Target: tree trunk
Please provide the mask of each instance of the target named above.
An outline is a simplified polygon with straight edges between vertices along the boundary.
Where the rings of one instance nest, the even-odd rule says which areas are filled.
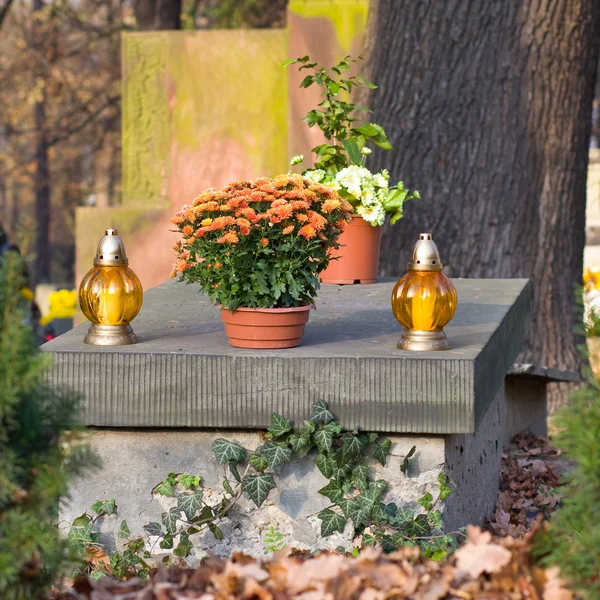
[[[534,285],[532,330],[520,360],[566,369],[577,369],[579,362],[576,333],[575,288],[581,283],[585,225],[586,182],[592,103],[600,39],[600,3],[596,0],[505,0],[499,3],[476,0],[379,0],[372,13],[366,55],[367,72],[379,88],[371,95],[372,121],[385,126],[395,151],[374,153],[370,168],[389,168],[392,179],[401,179],[421,192],[422,200],[405,205],[405,217],[394,227],[385,229],[382,247],[381,273],[391,276],[403,273],[419,232],[432,231],[451,277],[532,278]]]
[[[138,27],[142,30],[177,30],[181,28],[181,13],[182,5],[181,0],[135,0],[134,5],[134,11]]]
[[[35,200],[35,212],[37,224],[35,245],[36,249],[35,266],[35,283],[50,282],[51,255],[50,232],[51,205],[49,157],[48,148],[46,115],[45,88],[40,91],[41,98],[34,103],[34,125],[36,133],[35,150],[35,156],[36,168],[34,180]],[[44,5],[43,0],[34,0],[34,13],[42,10]],[[39,31],[34,31],[35,46],[42,48]],[[44,79],[44,71],[37,69],[37,79]]]

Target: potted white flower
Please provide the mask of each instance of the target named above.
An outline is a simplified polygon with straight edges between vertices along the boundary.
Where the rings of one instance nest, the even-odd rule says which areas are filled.
[[[354,128],[356,111],[365,109],[340,98],[341,94],[349,95],[354,87],[377,87],[362,77],[343,78],[342,74],[356,60],[347,57],[330,70],[321,68],[307,56],[289,61],[285,64],[300,63],[299,69],[312,71],[303,80],[301,87],[310,87],[314,82],[322,87],[324,100],[304,117],[309,127],[318,126],[330,142],[313,148],[316,158],[314,168],[304,170],[303,175],[315,182],[326,184],[334,189],[354,207],[355,213],[350,224],[339,239],[340,248],[331,251],[331,261],[328,267],[321,275],[323,283],[347,284],[358,283],[374,283],[377,275],[382,228],[387,215],[391,216],[390,223],[394,224],[402,217],[404,201],[420,197],[417,191],[410,193],[401,181],[390,188],[389,173],[386,169],[374,174],[365,166],[366,160],[371,151],[367,144],[372,143],[385,150],[392,150],[391,145],[382,127],[372,122]],[[298,165],[304,162],[304,156],[295,156],[290,165]]]

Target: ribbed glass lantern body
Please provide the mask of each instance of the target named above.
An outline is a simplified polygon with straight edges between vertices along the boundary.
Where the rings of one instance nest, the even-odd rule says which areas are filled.
[[[94,266],[85,276],[80,284],[79,293],[80,307],[87,319],[93,323],[103,325],[127,325],[134,319],[141,309],[143,298],[143,292],[141,284],[135,273],[129,268],[125,266]]]
[[[430,331],[442,330],[454,316],[457,305],[457,293],[451,281],[440,271],[410,271],[396,283],[392,295],[392,310],[399,323],[407,330]]]

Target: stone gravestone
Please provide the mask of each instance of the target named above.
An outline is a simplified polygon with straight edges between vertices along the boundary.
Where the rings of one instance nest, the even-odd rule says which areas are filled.
[[[125,517],[134,535],[169,507],[169,500],[151,497],[150,490],[170,472],[200,474],[211,498],[218,495],[226,471],[218,466],[210,447],[213,440],[224,436],[252,449],[263,443],[259,432],[268,426],[273,411],[300,423],[310,416],[312,402],[324,400],[345,428],[387,433],[394,445],[386,468],[371,465],[392,485],[386,500],[411,508],[426,491],[435,492],[439,473],[448,473],[455,489],[443,507],[444,524],[450,531],[470,523],[478,523],[493,511],[500,478],[505,423],[516,423],[506,412],[504,380],[526,336],[530,321],[531,285],[525,280],[455,280],[459,298],[457,314],[446,330],[453,349],[447,352],[411,353],[395,349],[401,332],[389,306],[394,281],[387,279],[370,286],[322,286],[301,347],[277,351],[251,351],[228,347],[217,309],[193,287],[170,281],[147,292],[141,315],[132,323],[140,344],[118,348],[83,345],[86,324],[42,347],[54,357],[54,368],[49,377],[51,385],[67,385],[85,395],[82,418],[92,429],[91,445],[104,459],[103,470],[88,475],[74,486],[71,504],[63,508],[62,519],[70,522],[100,498],[115,498],[120,508],[119,518],[106,519],[102,529],[111,536]],[[224,524],[225,540],[218,543],[210,533],[192,536],[197,558],[207,551],[223,554],[237,548],[257,554],[264,552],[263,533],[272,524],[291,546],[312,549],[350,545],[350,530],[322,540],[316,513],[330,503],[316,492],[327,483],[309,457],[287,466],[278,474],[277,488],[259,511],[244,501]],[[412,445],[418,448],[406,475],[399,467]]]

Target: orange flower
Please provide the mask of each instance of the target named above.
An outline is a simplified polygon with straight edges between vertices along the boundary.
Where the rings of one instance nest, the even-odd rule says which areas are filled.
[[[239,216],[244,217],[252,222],[255,222],[257,218],[256,212],[254,209],[250,208],[243,208],[237,212],[235,216],[241,217]]]
[[[176,271],[180,273],[191,267],[190,266],[185,260],[178,260],[176,264]]]
[[[341,206],[341,202],[339,198],[330,198],[323,203],[322,208],[322,212],[324,213],[328,213],[335,209],[340,208]]]
[[[327,220],[323,216],[319,214],[314,211],[309,211],[308,215],[310,224],[317,230],[319,231],[323,229],[327,223]]]
[[[237,218],[236,220],[236,224],[241,228],[245,228],[249,229],[251,225],[250,221],[248,219],[244,218]]]
[[[300,228],[300,229],[298,233],[306,239],[308,240],[314,237],[317,233],[315,229],[312,225],[308,224]]]
[[[187,225],[182,228],[182,232],[184,236],[190,236],[194,233],[194,229],[191,225]]]
[[[250,233],[251,229],[249,226],[240,226],[240,233],[243,235],[247,235]]]
[[[269,244],[269,240],[266,238],[262,238],[260,241],[260,242],[263,246],[267,246]]]
[[[229,243],[233,245],[237,244],[239,242],[239,238],[238,237],[234,231],[227,231],[222,237],[218,238],[217,242],[220,244]]]
[[[216,263],[215,261],[214,268],[217,269],[218,269],[222,267],[222,263],[217,261]]]
[[[294,226],[292,225],[290,225],[284,228],[282,233],[285,235],[292,233],[294,230]]]
[[[184,216],[186,220],[192,223],[195,223],[197,216],[196,212],[192,209],[189,209],[185,211]]]
[[[343,231],[347,228],[348,224],[348,222],[342,219],[341,219],[336,222],[336,226]]]
[[[171,223],[178,225],[184,222],[185,220],[183,216],[178,214],[175,215],[175,216],[170,219]]]
[[[299,213],[301,214],[296,215],[296,219],[300,222],[305,222],[309,220],[309,216],[303,213]]]
[[[227,226],[235,223],[235,219],[230,216],[226,216],[222,217],[217,217],[213,222],[211,226],[211,230],[223,229]]]
[[[199,238],[203,237],[207,230],[204,228],[200,228],[195,232],[195,236],[198,238]]]
[[[306,210],[310,208],[310,203],[306,201],[302,200],[295,200],[290,203],[294,211],[305,210]]]

